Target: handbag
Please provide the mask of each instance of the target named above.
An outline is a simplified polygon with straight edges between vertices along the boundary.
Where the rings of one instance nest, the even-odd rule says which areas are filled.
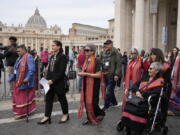
[[[124,110],[127,112],[131,113],[138,116],[145,117],[146,117],[148,113],[148,109],[149,109],[147,100],[144,99],[136,96],[134,95],[132,95],[132,98],[131,98],[126,101],[126,105]],[[146,85],[142,88],[141,89],[145,88],[146,87],[152,83],[152,81]]]
[[[68,78],[69,80],[76,79],[76,71],[69,71],[67,77],[68,75]]]
[[[134,95],[132,95],[132,98],[127,100],[127,102],[130,104],[134,104],[132,105],[138,106],[145,102],[145,100],[141,98]]]
[[[131,113],[138,116],[145,117],[147,116],[148,110],[148,104],[147,100],[145,100],[136,96],[132,96],[132,98],[127,100],[126,105],[124,110],[127,112]]]

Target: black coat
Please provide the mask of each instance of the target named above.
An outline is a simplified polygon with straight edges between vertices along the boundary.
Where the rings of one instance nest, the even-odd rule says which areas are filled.
[[[59,94],[64,94],[66,93],[65,88],[65,83],[64,81],[66,68],[67,66],[67,61],[66,56],[62,53],[59,52],[56,56],[56,59],[53,72],[50,71],[50,67],[49,65],[46,79],[48,80],[52,80],[53,82],[53,83],[50,87],[50,89],[56,90],[54,91]],[[50,59],[50,62],[48,63],[51,63],[51,61],[54,56],[53,54]]]
[[[5,62],[6,66],[12,66],[12,68],[15,64],[16,60],[19,56],[18,56],[17,52],[9,51],[10,49],[15,48],[16,50],[17,46],[16,44],[13,45],[5,47],[6,49],[4,53],[4,54],[6,58],[6,62],[5,60],[6,64]]]
[[[0,54],[0,70],[3,69],[4,69],[4,65],[3,60],[5,56],[1,53]]]

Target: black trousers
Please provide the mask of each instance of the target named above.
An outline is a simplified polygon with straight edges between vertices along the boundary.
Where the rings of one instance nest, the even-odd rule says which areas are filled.
[[[0,70],[0,82],[1,80],[1,68]]]
[[[70,60],[69,71],[73,71],[73,65],[74,61]]]
[[[62,110],[63,114],[68,114],[68,104],[66,96],[66,94],[59,94],[52,88],[51,87],[49,91],[46,95],[46,98],[45,103],[46,101],[45,106],[45,116],[47,117],[51,117],[52,110],[53,106],[53,103],[55,95],[56,94],[61,105]]]

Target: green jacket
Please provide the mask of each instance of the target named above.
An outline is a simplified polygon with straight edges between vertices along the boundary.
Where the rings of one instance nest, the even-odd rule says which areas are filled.
[[[116,75],[120,77],[122,74],[122,56],[118,51],[117,49],[113,47],[111,51],[110,50],[111,54],[110,56],[107,56],[105,51],[102,51],[100,55],[100,59],[102,67],[102,71],[103,69],[103,65],[105,65],[105,60],[106,58],[104,57],[109,57],[110,64],[108,69],[107,72],[109,73],[108,76],[113,77]]]

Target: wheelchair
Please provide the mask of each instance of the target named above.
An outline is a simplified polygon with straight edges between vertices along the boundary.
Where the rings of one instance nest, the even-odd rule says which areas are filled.
[[[129,119],[123,116],[122,117],[120,121],[118,123],[116,129],[123,135],[123,134],[128,135],[152,135],[158,133],[159,133],[162,135],[167,135],[168,131],[168,126],[166,126],[167,112],[168,108],[168,104],[171,91],[171,86],[170,88],[169,84],[164,84],[164,87],[162,87],[160,94],[153,94],[148,97],[147,102],[148,108],[146,118],[147,122],[143,124],[141,123],[136,123],[140,125],[139,126],[133,127],[133,125]],[[133,129],[131,130],[133,131],[129,131],[129,128]]]

